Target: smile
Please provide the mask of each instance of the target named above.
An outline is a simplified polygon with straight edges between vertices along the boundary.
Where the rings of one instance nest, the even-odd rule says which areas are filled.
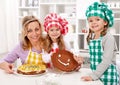
[[[58,59],[58,62],[65,66],[69,66],[69,62],[67,63],[65,63]]]
[[[65,66],[69,66],[70,59],[66,60],[69,62],[67,63],[62,62],[59,58],[58,61],[58,62],[63,65]],[[60,59],[61,55],[61,54],[59,54],[58,56]]]

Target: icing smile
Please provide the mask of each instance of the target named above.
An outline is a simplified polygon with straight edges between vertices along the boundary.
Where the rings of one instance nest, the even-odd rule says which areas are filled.
[[[59,59],[58,58],[58,62],[65,66],[69,66],[70,59],[66,60],[69,62],[65,63],[63,62]],[[59,57],[61,57],[60,53],[58,56]]]

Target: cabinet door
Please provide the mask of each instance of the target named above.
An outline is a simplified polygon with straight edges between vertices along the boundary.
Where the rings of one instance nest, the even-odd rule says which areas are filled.
[[[120,1],[118,0],[107,0],[107,3],[109,7],[113,10],[114,16],[114,24],[112,28],[110,28],[110,32],[113,36],[114,35],[117,45],[118,49],[118,53],[120,54]]]
[[[19,9],[18,14],[18,19],[19,31],[20,34],[22,27],[21,24],[22,26],[22,20],[24,16],[32,15],[37,17],[38,19],[39,17],[39,0],[19,0],[18,11]]]
[[[78,41],[79,49],[81,50],[88,49],[88,45],[86,39],[88,33],[89,27],[88,29],[87,20],[85,19],[78,19],[78,23],[77,21],[78,25],[77,23],[77,29]]]

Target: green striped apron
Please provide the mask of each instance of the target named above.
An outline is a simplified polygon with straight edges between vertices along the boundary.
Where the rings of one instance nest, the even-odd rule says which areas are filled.
[[[90,60],[90,67],[93,71],[96,70],[98,64],[99,65],[101,63],[103,55],[102,41],[102,37],[98,38],[100,39],[90,40],[89,46]],[[116,69],[116,66],[114,64],[110,64],[110,66],[108,68],[103,74],[100,78],[100,79],[103,83],[105,85],[120,85],[118,84],[119,82],[119,75]]]

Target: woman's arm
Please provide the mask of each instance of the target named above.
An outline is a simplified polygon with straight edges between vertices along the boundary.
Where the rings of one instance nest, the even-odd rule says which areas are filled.
[[[4,70],[8,73],[13,73],[13,69],[12,71],[13,66],[12,63],[13,63],[17,60],[18,56],[17,53],[19,50],[19,45],[17,45],[12,51],[7,54],[7,56],[6,56],[0,60],[0,68]]]
[[[19,58],[18,53],[20,54],[21,53],[20,50],[21,52],[20,48],[21,49],[20,45],[17,45],[12,51],[8,53],[5,57],[0,60],[0,63],[3,62],[13,63],[17,60],[18,56]]]
[[[3,62],[1,63],[0,64],[0,68],[4,70],[5,70],[5,72],[9,73],[13,73],[13,69],[12,71],[13,65],[7,62]]]

